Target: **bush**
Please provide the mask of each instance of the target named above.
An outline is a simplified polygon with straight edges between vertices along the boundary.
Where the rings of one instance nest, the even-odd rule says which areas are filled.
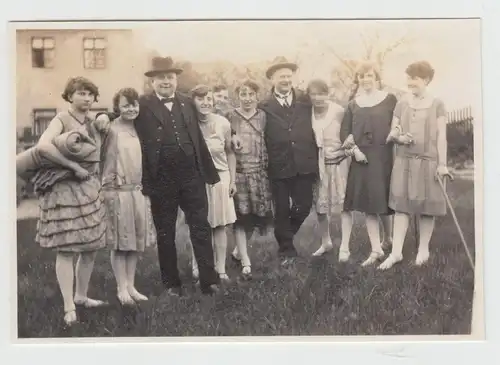
[[[469,162],[474,160],[474,142],[473,127],[471,121],[459,121],[447,125],[448,156],[448,164],[453,167],[458,168],[462,168]]]

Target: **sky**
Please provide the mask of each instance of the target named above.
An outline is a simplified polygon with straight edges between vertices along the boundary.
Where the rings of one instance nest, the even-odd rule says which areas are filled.
[[[322,21],[277,21],[173,22],[149,23],[136,30],[146,47],[156,49],[161,55],[196,62],[205,62],[225,60],[235,63],[244,63],[260,61],[270,61],[280,55],[294,60],[298,55],[301,62],[298,77],[305,80],[315,77],[329,77],[330,71],[338,61],[329,49],[334,49],[335,53],[343,57],[357,59],[364,53],[363,36],[379,49],[384,49],[403,37],[407,40],[388,55],[383,74],[384,82],[398,88],[405,88],[405,68],[409,63],[419,60],[428,60],[436,70],[435,78],[430,86],[430,92],[443,99],[449,110],[469,106],[473,108],[475,114],[479,116],[481,107],[481,72],[480,23],[476,20],[400,20],[396,21],[354,20]],[[373,40],[378,33],[378,40]]]

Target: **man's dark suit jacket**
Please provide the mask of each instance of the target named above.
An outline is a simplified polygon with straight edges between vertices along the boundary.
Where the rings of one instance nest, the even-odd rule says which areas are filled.
[[[145,195],[149,195],[161,186],[161,182],[156,180],[158,171],[160,152],[163,141],[163,133],[161,133],[164,121],[162,108],[166,108],[158,101],[156,94],[152,93],[141,96],[139,100],[140,108],[139,114],[134,123],[141,143],[143,159],[143,174],[142,178],[143,192]],[[186,96],[176,93],[175,96],[180,105],[183,117],[186,124],[189,135],[193,144],[197,167],[206,184],[212,185],[220,181],[220,178],[214,164],[208,148],[204,139],[198,122],[196,109],[192,100]]]
[[[307,96],[298,94],[294,89],[292,106],[287,110],[281,106],[272,93],[269,99],[259,104],[259,108],[265,111],[267,119],[265,131],[265,138],[269,161],[268,166],[268,174],[270,179],[280,179],[292,177],[298,174],[318,174],[318,149],[312,127],[312,104]]]

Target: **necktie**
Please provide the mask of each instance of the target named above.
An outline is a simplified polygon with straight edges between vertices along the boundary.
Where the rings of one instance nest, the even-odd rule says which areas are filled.
[[[287,99],[288,99],[288,95],[282,95],[275,93],[275,95],[278,99],[282,100],[283,104],[282,104],[283,106],[289,108],[287,107],[291,107],[290,106]]]

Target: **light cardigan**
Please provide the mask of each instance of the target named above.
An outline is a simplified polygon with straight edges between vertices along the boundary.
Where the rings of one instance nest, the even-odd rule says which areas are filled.
[[[312,125],[318,149],[319,176],[321,181],[323,178],[326,166],[326,159],[325,148],[333,147],[337,150],[341,149],[340,137],[338,135],[337,137],[339,144],[338,146],[325,146],[325,140],[335,139],[335,137],[328,136],[326,135],[328,127],[332,126],[332,123],[337,123],[339,127],[345,110],[339,105],[331,101],[327,101],[328,105],[328,109],[326,115],[320,119],[315,118],[314,109],[312,111]]]

